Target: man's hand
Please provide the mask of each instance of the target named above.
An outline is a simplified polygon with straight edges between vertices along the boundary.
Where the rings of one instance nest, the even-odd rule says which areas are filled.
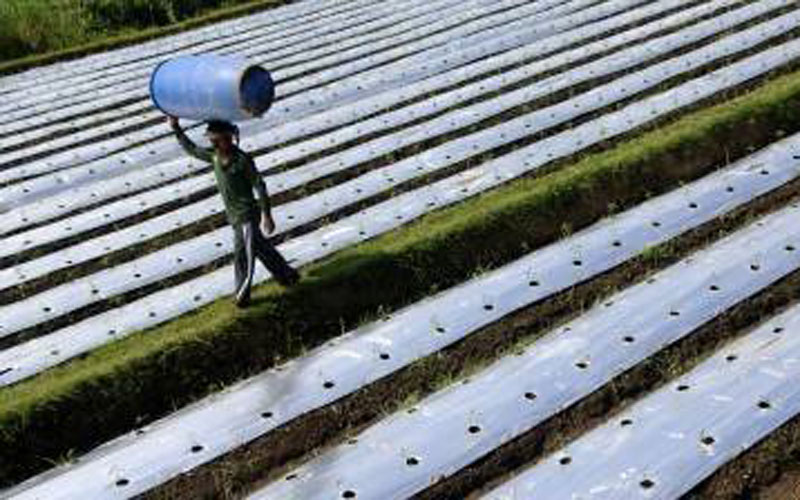
[[[263,212],[261,220],[261,228],[262,232],[266,235],[272,234],[275,230],[275,223],[271,215],[271,213],[267,212]]]
[[[179,128],[179,121],[177,117],[167,115],[167,121],[172,128],[174,129]]]

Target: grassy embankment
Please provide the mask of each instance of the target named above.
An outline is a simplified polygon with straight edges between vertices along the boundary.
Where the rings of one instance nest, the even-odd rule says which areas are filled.
[[[48,465],[45,457],[60,458],[73,449],[80,451],[159,416],[239,378],[255,373],[324,341],[370,317],[401,306],[468,278],[478,270],[493,268],[560,237],[567,221],[574,230],[609,214],[609,207],[621,208],[709,172],[728,158],[741,156],[774,140],[774,131],[800,131],[800,115],[794,111],[800,102],[800,72],[768,83],[738,99],[693,113],[613,149],[560,165],[558,170],[537,178],[520,180],[451,208],[437,212],[388,235],[337,254],[307,269],[304,284],[286,292],[271,284],[258,288],[253,309],[240,314],[225,299],[163,326],[129,337],[18,385],[0,391],[0,459],[1,483],[12,482]]]

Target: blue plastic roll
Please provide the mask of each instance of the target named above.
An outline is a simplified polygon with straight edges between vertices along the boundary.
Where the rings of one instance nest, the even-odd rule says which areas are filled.
[[[243,121],[261,116],[270,108],[275,96],[275,86],[269,72],[257,65],[253,65],[243,58],[208,54],[178,57],[161,63],[154,69],[150,82],[150,95],[155,105],[166,114],[177,117],[204,121],[213,120],[223,120],[231,122]]]

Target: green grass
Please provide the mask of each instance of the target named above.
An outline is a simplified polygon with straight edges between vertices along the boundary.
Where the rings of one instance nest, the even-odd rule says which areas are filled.
[[[176,33],[290,3],[291,0],[17,0],[3,0],[0,4],[0,75],[17,72],[37,66],[80,57],[93,53],[105,51]]]
[[[800,130],[800,115],[794,109],[800,102],[800,71],[772,81],[739,98],[691,114],[606,152],[593,154],[542,177],[521,180],[427,216],[403,228],[337,254],[304,270],[305,282],[288,292],[270,284],[256,288],[254,308],[240,313],[225,299],[162,326],[100,348],[85,357],[0,391],[0,483],[11,482],[44,467],[43,457],[60,457],[73,447],[85,448],[166,413],[229,383],[300,353],[363,322],[469,278],[477,269],[489,269],[504,264],[562,236],[562,232],[577,230],[618,209],[708,172],[729,153],[735,157],[774,140],[774,134],[749,140],[748,130]]]
[[[69,0],[60,2],[59,8],[53,8],[53,1],[42,1],[6,0],[0,4],[0,60],[7,60],[43,51],[62,50],[67,47],[85,42],[89,34],[89,18],[79,2]]]

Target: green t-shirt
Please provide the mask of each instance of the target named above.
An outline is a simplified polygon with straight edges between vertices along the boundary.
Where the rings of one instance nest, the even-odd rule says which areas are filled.
[[[251,156],[237,147],[235,149],[229,163],[225,164],[212,148],[202,148],[193,143],[180,129],[175,131],[180,144],[189,155],[212,164],[214,173],[219,191],[224,202],[228,219],[232,223],[240,223],[257,213],[259,206],[262,211],[268,211],[270,207],[269,199],[264,181],[258,172]],[[253,194],[253,188],[257,191],[259,199],[257,204]]]

